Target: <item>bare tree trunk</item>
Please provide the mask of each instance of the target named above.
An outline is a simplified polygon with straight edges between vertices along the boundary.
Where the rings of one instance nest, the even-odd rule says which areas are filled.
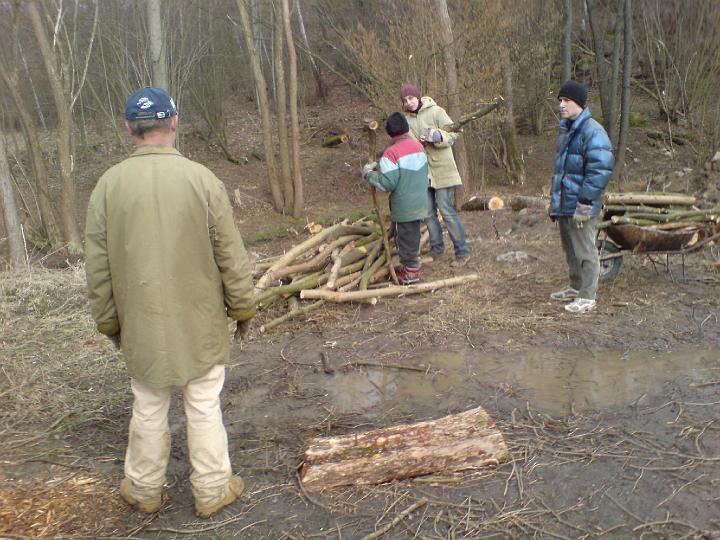
[[[616,140],[616,123],[617,117],[616,113],[617,105],[617,92],[620,64],[621,35],[620,30],[622,26],[624,0],[618,0],[617,5],[617,11],[615,17],[613,51],[611,69],[611,74],[608,121],[608,134],[612,142]]]
[[[600,97],[604,128],[608,129],[609,105],[609,96],[607,76],[607,72],[605,64],[605,57],[603,31],[597,18],[597,14],[594,10],[596,6],[596,0],[586,0],[586,4],[589,22],[592,31],[595,55],[595,63],[597,80],[600,91]]]
[[[272,126],[265,79],[261,68],[260,57],[255,44],[251,22],[244,0],[236,0],[241,20],[243,34],[254,77],[258,102],[258,109],[261,116],[262,132],[268,178],[275,210],[280,213],[283,209],[283,198],[278,177],[272,137]]]
[[[151,60],[151,73],[153,86],[162,88],[170,92],[167,61],[166,54],[165,37],[162,26],[163,13],[161,4],[161,0],[146,0],[146,8]]]
[[[514,116],[514,101],[513,66],[510,51],[506,46],[505,51],[505,59],[503,73],[504,77],[505,95],[505,117],[502,126],[502,134],[505,144],[506,172],[512,184],[518,184],[523,185],[525,180],[525,175],[524,166],[517,141],[517,137]]]
[[[19,116],[24,132],[35,183],[41,229],[53,250],[60,250],[64,243],[61,234],[58,228],[49,191],[47,170],[40,146],[40,140],[34,118],[24,101],[22,91],[18,83],[17,72],[10,69],[1,49],[0,52],[0,75],[12,98]]]
[[[456,119],[461,115],[459,100],[456,63],[454,52],[454,42],[452,24],[447,5],[447,0],[435,0],[436,6],[440,21],[442,45],[446,72],[448,99],[448,111],[451,118]],[[460,176],[465,182],[469,182],[469,168],[464,139],[461,135],[453,145],[453,151]],[[465,193],[462,186],[458,186],[455,191],[455,204],[459,208],[465,200]]]
[[[287,104],[283,49],[284,41],[283,37],[284,31],[284,18],[282,5],[277,1],[275,5],[274,52],[274,58],[276,85],[277,121],[282,184],[284,199],[284,212],[292,213],[293,208],[294,192],[290,162],[290,151],[288,139],[287,118]]]
[[[571,80],[572,74],[572,0],[565,0],[564,21],[564,31],[563,54],[563,81]]]
[[[620,192],[620,178],[624,170],[626,145],[627,136],[629,128],[630,104],[630,88],[632,65],[632,42],[633,38],[632,19],[632,5],[631,0],[624,0],[624,50],[622,91],[621,112],[621,122],[616,151],[616,159],[612,178],[615,182],[616,189]]]
[[[307,55],[311,64],[312,70],[316,83],[317,97],[321,100],[325,100],[327,93],[323,83],[321,73],[312,53],[310,52],[311,50],[303,19],[300,2],[300,0],[295,0],[295,9],[297,13],[299,26],[305,47],[308,52]]]
[[[72,121],[69,100],[64,91],[60,72],[57,70],[60,63],[56,52],[51,46],[43,24],[37,3],[33,1],[27,3],[27,7],[35,34],[47,73],[57,113],[57,139],[58,161],[62,183],[61,200],[61,220],[63,224],[65,239],[68,244],[69,251],[74,254],[81,254],[83,250],[77,219],[75,200],[75,188],[73,176]]]
[[[5,230],[7,234],[9,243],[9,258],[11,269],[19,269],[24,267],[26,263],[24,245],[20,224],[11,178],[11,174],[7,158],[4,136],[0,132],[0,199],[1,199]]]
[[[14,40],[17,44],[18,49],[23,66],[25,72],[29,82],[32,89],[34,101],[41,127],[45,130],[47,127],[44,114],[41,107],[36,87],[32,79],[30,71],[28,67],[27,61],[23,51],[21,43],[19,40]]]
[[[289,7],[289,0],[282,0],[284,23],[289,56],[290,76],[289,85],[290,117],[292,137],[293,159],[293,181],[294,193],[293,216],[298,217],[302,215],[304,203],[302,175],[300,156],[300,133],[297,103],[297,59],[292,30]]]

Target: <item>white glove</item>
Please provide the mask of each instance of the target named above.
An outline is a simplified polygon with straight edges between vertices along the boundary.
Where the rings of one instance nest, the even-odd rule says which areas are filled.
[[[589,220],[592,216],[592,211],[593,209],[592,204],[585,204],[578,202],[573,216],[574,223],[577,228],[583,228],[584,223]]]
[[[442,133],[438,130],[434,128],[430,127],[426,128],[424,133],[422,139],[423,140],[429,143],[439,143],[443,141]]]
[[[369,173],[374,170],[377,166],[377,162],[373,160],[373,162],[366,163],[362,168],[361,173],[363,179],[366,179]]]

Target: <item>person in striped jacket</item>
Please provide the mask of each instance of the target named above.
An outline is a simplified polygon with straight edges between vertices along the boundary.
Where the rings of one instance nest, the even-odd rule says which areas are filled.
[[[428,185],[428,161],[422,145],[409,134],[409,125],[404,115],[398,111],[388,116],[385,124],[386,132],[392,139],[392,144],[384,152],[379,164],[375,162],[367,163],[362,170],[362,177],[378,189],[390,193],[389,199],[392,219],[392,228],[401,264],[396,273],[401,284],[411,284],[419,281],[421,273],[419,253],[420,249],[421,224],[429,214],[427,193]]]

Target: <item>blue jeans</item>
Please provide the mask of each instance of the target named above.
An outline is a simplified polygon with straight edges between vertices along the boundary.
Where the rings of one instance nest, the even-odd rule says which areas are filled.
[[[464,229],[454,205],[454,187],[436,189],[431,187],[428,189],[430,216],[425,220],[428,229],[431,252],[442,253],[444,249],[442,226],[437,216],[437,211],[439,210],[454,246],[455,256],[461,258],[470,256],[470,251],[466,239]]]

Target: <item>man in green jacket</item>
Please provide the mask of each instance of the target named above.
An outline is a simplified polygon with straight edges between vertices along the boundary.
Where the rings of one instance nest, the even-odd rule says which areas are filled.
[[[182,156],[174,147],[178,124],[177,109],[171,97],[160,88],[142,88],[130,96],[125,108],[126,127],[138,146],[131,156],[107,171],[99,180],[90,198],[86,226],[86,268],[91,312],[99,330],[121,348],[129,375],[134,398],[124,472],[119,494],[139,511],[151,513],[160,509],[170,451],[168,412],[172,386],[181,387],[184,398],[192,486],[197,516],[208,517],[237,499],[243,489],[243,481],[231,472],[226,431],[223,425],[219,397],[229,356],[228,316],[237,321],[236,337],[244,337],[255,312],[251,267],[223,184],[207,168]]]
[[[463,184],[452,153],[452,146],[459,136],[457,133],[447,132],[442,129],[454,123],[443,108],[437,105],[431,97],[422,97],[418,88],[410,84],[403,84],[400,90],[400,96],[412,136],[423,144],[428,157],[429,173],[429,186],[428,190],[430,213],[426,221],[430,238],[431,255],[440,256],[444,253],[444,244],[441,224],[436,213],[440,212],[454,246],[455,259],[450,265],[456,267],[464,266],[469,259],[470,253],[464,229],[456,210],[454,200],[455,187]]]

